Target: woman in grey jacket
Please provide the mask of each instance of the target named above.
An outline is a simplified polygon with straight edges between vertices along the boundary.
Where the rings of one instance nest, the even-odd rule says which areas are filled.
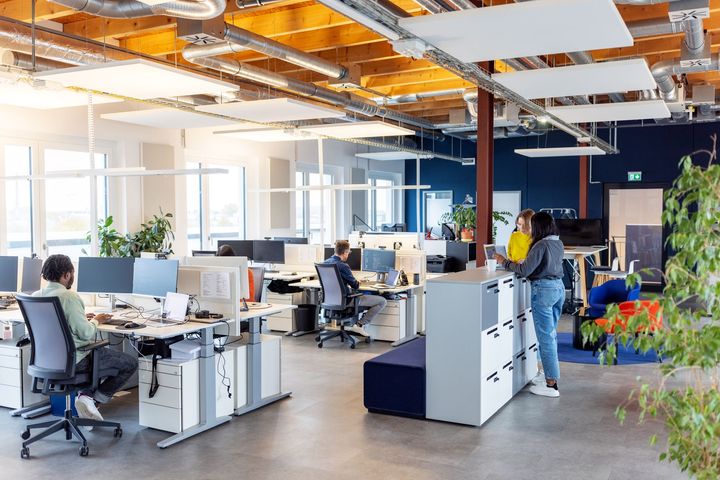
[[[558,236],[558,231],[552,216],[540,211],[531,217],[532,243],[527,258],[521,263],[514,263],[497,254],[495,259],[506,268],[531,281],[531,303],[540,356],[544,371],[544,378],[540,375],[534,379],[530,390],[533,394],[551,397],[559,397],[558,382],[560,375],[557,347],[557,327],[565,297],[562,266],[564,247]]]

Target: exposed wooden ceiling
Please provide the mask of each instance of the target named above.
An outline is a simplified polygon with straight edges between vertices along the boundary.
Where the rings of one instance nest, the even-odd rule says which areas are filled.
[[[413,60],[395,53],[385,39],[351,20],[313,1],[287,0],[257,8],[239,9],[233,0],[229,0],[225,15],[226,22],[335,62],[361,65],[362,85],[372,91],[352,90],[363,97],[376,97],[378,93],[389,96],[394,95],[466,88],[472,85],[426,60]],[[108,19],[77,12],[45,0],[36,0],[36,19],[62,23],[64,32],[117,45],[130,50],[185,64],[180,52],[187,43],[176,38],[176,19],[160,16],[135,19]],[[671,34],[636,39],[632,47],[589,52],[597,61],[643,55],[651,65],[658,61],[679,58],[683,34]],[[268,58],[256,52],[246,51],[232,55],[234,59],[299,79],[327,86],[327,78],[279,60]],[[464,104],[460,96],[432,98],[419,102],[391,107],[440,123],[448,122],[448,110],[462,108]],[[643,6],[618,6],[626,22],[651,19],[667,19],[668,4]],[[0,0],[0,15],[29,22],[32,18],[29,0]],[[710,0],[711,17],[703,22],[712,39],[712,52],[716,55],[720,47],[720,0]],[[688,81],[694,84],[706,83],[720,85],[720,71],[687,75]],[[426,14],[413,0],[391,0],[397,6],[413,15]],[[545,60],[552,65],[562,65],[570,62],[564,55],[552,55]],[[508,3],[513,0],[492,0],[492,4]]]

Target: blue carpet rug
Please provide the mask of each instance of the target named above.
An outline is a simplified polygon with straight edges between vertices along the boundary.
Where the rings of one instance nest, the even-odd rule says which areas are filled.
[[[592,351],[576,350],[572,345],[572,333],[558,333],[558,355],[561,362],[592,364],[598,365],[599,363],[597,356],[593,358]],[[631,346],[625,347],[619,345],[618,365],[624,365],[648,363],[653,363],[657,362],[657,356],[653,350],[645,354],[636,354],[634,349]],[[612,342],[612,336],[608,340]]]

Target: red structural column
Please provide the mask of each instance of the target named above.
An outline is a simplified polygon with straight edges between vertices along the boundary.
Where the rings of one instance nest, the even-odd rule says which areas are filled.
[[[589,173],[589,156],[579,156],[579,210],[578,214],[579,218],[584,219],[588,217],[588,205]]]
[[[493,186],[493,141],[494,94],[478,88],[478,95],[477,110],[478,114],[477,123],[477,147],[476,170],[477,203],[476,214],[476,237],[477,254],[476,266],[483,266],[485,262],[485,255],[482,245],[486,243],[492,243],[492,236]],[[494,62],[483,62],[478,65],[491,74],[494,70]]]

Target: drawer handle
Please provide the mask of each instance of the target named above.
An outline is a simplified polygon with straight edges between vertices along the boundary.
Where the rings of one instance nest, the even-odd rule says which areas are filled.
[[[490,335],[492,333],[497,332],[497,327],[496,327],[492,329],[487,332],[486,335]]]
[[[503,369],[511,366],[512,365],[512,361],[510,362],[509,362],[502,367]]]
[[[498,377],[497,376],[497,372],[494,373],[486,378],[487,382],[488,381],[494,377]],[[495,379],[497,382],[497,378]]]

